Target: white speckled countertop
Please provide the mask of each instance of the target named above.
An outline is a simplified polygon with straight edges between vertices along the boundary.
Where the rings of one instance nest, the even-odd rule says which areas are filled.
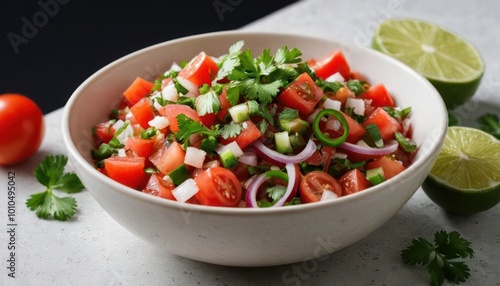
[[[60,131],[61,109],[46,115],[47,133],[39,152],[30,160],[22,165],[0,168],[1,193],[0,204],[0,262],[0,285],[428,285],[429,278],[425,268],[405,266],[398,253],[414,238],[421,236],[431,240],[437,230],[458,231],[471,242],[476,256],[466,261],[471,271],[471,279],[460,285],[500,285],[498,262],[500,258],[500,206],[472,216],[459,216],[447,213],[432,203],[421,190],[387,223],[368,237],[347,248],[332,254],[324,261],[264,268],[235,268],[206,264],[172,255],[147,244],[132,235],[109,217],[86,190],[74,195],[79,205],[75,219],[69,222],[45,221],[39,219],[23,205],[29,195],[42,190],[32,175],[35,166],[47,155],[64,153]],[[461,123],[473,126],[476,115],[485,111],[495,111],[498,115],[500,108],[500,60],[498,51],[500,47],[500,1],[434,0],[409,1],[405,0],[350,1],[304,0],[261,19],[242,29],[260,31],[282,31],[309,34],[369,46],[375,26],[386,17],[407,17],[431,21],[455,31],[474,44],[480,51],[486,64],[486,71],[479,90],[471,102],[456,111]],[[15,278],[8,277],[9,255],[8,245],[10,240],[6,192],[9,172],[15,172],[16,198],[16,247]]]

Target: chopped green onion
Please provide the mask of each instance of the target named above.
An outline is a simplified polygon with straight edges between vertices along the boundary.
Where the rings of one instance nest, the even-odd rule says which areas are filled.
[[[346,140],[349,133],[349,125],[344,117],[339,111],[331,109],[324,109],[319,111],[314,119],[313,124],[313,132],[315,136],[320,142],[324,144],[332,147],[336,147],[342,144]],[[340,123],[344,132],[340,137],[332,139],[327,136],[323,134],[319,127],[319,123],[324,116],[334,116]]]
[[[371,185],[376,185],[381,183],[384,181],[385,181],[384,171],[381,167],[377,167],[377,168],[367,170],[366,173],[366,178],[373,184]]]
[[[384,143],[380,133],[380,131],[377,125],[375,124],[370,124],[366,126],[366,130],[370,135],[374,142],[375,146],[380,148],[384,146]]]
[[[395,139],[406,152],[412,153],[416,150],[417,146],[416,143],[402,135],[402,133],[398,132],[396,132],[395,135]]]
[[[157,129],[153,127],[149,127],[149,128],[143,131],[142,131],[140,135],[142,139],[150,139],[157,134]]]

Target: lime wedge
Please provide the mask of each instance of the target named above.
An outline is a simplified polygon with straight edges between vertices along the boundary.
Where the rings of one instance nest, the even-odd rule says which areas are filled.
[[[480,212],[491,208],[500,202],[500,141],[486,132],[474,128],[458,126],[448,127],[447,135],[441,151],[422,187],[431,200],[448,211],[464,214]]]
[[[372,44],[373,48],[400,60],[428,79],[440,93],[448,109],[461,105],[473,96],[478,87],[484,71],[484,64],[480,55],[474,46],[460,36],[442,27],[431,23],[409,19],[388,19],[379,25],[375,32]]]

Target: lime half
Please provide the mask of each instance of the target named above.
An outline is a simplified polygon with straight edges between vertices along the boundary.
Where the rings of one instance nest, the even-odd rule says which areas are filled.
[[[441,151],[422,187],[431,200],[448,211],[464,214],[480,212],[491,208],[500,202],[500,141],[486,132],[473,128],[458,126],[448,127],[447,135]]]
[[[431,23],[409,19],[388,19],[379,25],[374,35],[372,46],[375,49],[400,60],[428,79],[440,93],[448,109],[464,104],[474,94],[478,87],[484,71],[484,64],[480,55],[474,46],[458,35],[442,27]]]

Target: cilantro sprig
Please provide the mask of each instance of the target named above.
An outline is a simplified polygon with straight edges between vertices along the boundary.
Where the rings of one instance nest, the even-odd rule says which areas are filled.
[[[295,48],[289,49],[285,46],[279,49],[273,57],[269,49],[265,49],[260,55],[255,58],[249,49],[242,51],[243,42],[239,42],[230,48],[230,52],[224,59],[219,72],[217,78],[227,77],[232,82],[228,85],[227,92],[227,98],[231,105],[235,105],[238,101],[239,95],[244,95],[248,99],[255,100],[264,105],[268,105],[279,92],[280,88],[287,84],[290,79],[296,77],[297,73],[294,69],[287,68],[286,65],[301,63],[301,51]]]
[[[77,206],[75,198],[71,197],[59,197],[54,194],[54,190],[58,190],[70,194],[80,192],[84,187],[80,180],[75,173],[63,173],[68,160],[67,156],[61,155],[47,156],[37,167],[33,172],[37,181],[46,187],[45,191],[31,195],[26,202],[26,206],[32,211],[36,210],[36,214],[39,218],[46,219],[52,217],[57,220],[64,221],[68,220],[75,214]]]
[[[454,283],[465,282],[470,276],[470,268],[459,258],[464,258],[468,257],[473,258],[474,252],[469,241],[465,240],[457,231],[448,232],[444,231],[437,231],[434,237],[434,244],[421,237],[412,240],[411,244],[405,249],[400,252],[403,259],[404,263],[411,265],[426,265],[431,279],[431,285],[442,285],[445,279]]]

